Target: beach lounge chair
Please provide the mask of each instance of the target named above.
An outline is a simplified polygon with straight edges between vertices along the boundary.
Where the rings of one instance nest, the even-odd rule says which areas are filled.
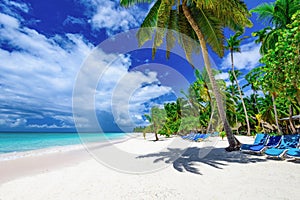
[[[273,148],[278,146],[281,140],[282,136],[269,136],[267,141],[266,144],[260,145],[256,145],[250,146],[249,151],[249,152],[258,154],[262,154],[267,148]]]
[[[298,148],[292,148],[288,150],[285,155],[288,157],[296,159],[300,159],[300,149]]]
[[[278,147],[276,148],[271,148],[266,150],[265,153],[268,157],[271,157],[282,158],[285,153],[290,149],[296,148],[297,147],[299,142],[300,136],[299,134],[294,134],[290,135],[283,135],[280,143]]]
[[[250,150],[251,152],[250,147],[252,147],[256,145],[264,145],[266,142],[269,136],[268,134],[259,133],[258,135],[257,133],[253,144],[242,144],[242,146],[240,148],[241,151],[246,152],[250,152]]]
[[[197,138],[196,138],[193,140],[199,142],[204,140],[211,136],[211,134],[201,134],[201,136]]]
[[[205,137],[205,134],[200,134],[196,135],[193,139],[195,141],[199,141],[197,140],[201,139]]]
[[[187,139],[195,137],[196,134],[194,133],[189,133],[188,135],[182,136],[183,139]]]

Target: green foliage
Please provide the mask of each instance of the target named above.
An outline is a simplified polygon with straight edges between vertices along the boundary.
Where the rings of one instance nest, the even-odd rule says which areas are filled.
[[[278,93],[277,96],[281,96],[286,98],[289,102],[291,104],[295,96],[300,101],[300,73],[299,75],[300,67],[300,59],[299,55],[300,43],[299,37],[300,33],[300,10],[294,14],[292,19],[292,23],[287,25],[285,29],[281,29],[277,30],[279,36],[274,49],[269,49],[269,51],[262,57],[261,62],[266,65],[260,69],[263,71],[262,83],[263,89],[269,91]]]
[[[219,134],[222,139],[223,140],[226,136],[226,132],[225,131],[221,131]]]
[[[258,14],[258,20],[266,22],[264,23],[269,23],[272,28],[268,27],[263,29],[260,31],[254,32],[253,36],[258,36],[259,40],[262,44],[260,51],[262,54],[266,54],[269,49],[275,49],[275,43],[277,42],[280,35],[277,30],[285,29],[287,24],[291,23],[292,17],[300,8],[300,0],[277,0],[273,3],[264,3],[258,6],[250,11]]]
[[[300,0],[277,0],[273,3],[260,5],[251,11],[257,13],[260,19],[269,25],[263,29],[255,32],[251,35],[257,37],[256,43],[262,43],[261,50],[263,56],[261,61],[263,65],[253,70],[245,76],[248,84],[243,87],[250,85],[254,95],[247,97],[237,97],[238,89],[233,83],[227,88],[224,81],[218,81],[218,85],[226,102],[226,114],[231,126],[241,125],[241,129],[245,129],[245,117],[249,115],[249,120],[252,130],[261,131],[261,121],[271,124],[275,123],[275,115],[274,104],[277,109],[278,118],[290,116],[289,107],[298,114],[300,110],[300,43],[300,10]],[[223,56],[224,50],[224,41],[223,28],[228,27],[235,31],[243,31],[245,26],[252,26],[248,19],[249,13],[243,1],[223,0],[190,0],[178,1],[156,0],[142,24],[137,34],[140,47],[147,41],[154,39],[152,53],[154,58],[157,48],[165,42],[167,46],[166,58],[170,58],[170,52],[177,42],[182,46],[188,60],[192,65],[191,54],[199,52],[199,41],[195,31],[197,27],[202,33],[205,41],[219,56]],[[144,115],[151,124],[143,130],[154,132],[168,136],[177,132],[201,131],[205,130],[211,122],[210,115],[214,107],[213,102],[216,98],[210,93],[211,89],[206,72],[195,71],[196,80],[191,84],[188,90],[184,92],[186,98],[178,98],[177,102],[165,104],[163,108],[152,108],[150,115]],[[238,32],[227,40],[227,49],[233,52],[239,52],[241,32]],[[135,3],[153,2],[149,0],[121,0],[121,5],[128,7]],[[188,9],[195,23],[193,27],[187,19],[183,7]],[[234,83],[234,75],[238,76],[237,71],[232,71],[230,78],[231,82]],[[247,114],[243,113],[242,99],[245,103]],[[256,95],[259,90],[263,91],[263,96]]]
[[[139,45],[142,46],[147,41],[152,39],[152,35],[154,35],[154,39],[152,51],[152,57],[154,57],[156,50],[163,42],[163,38],[166,37],[167,51],[167,59],[170,55],[170,50],[174,47],[176,40],[182,47],[185,52],[188,61],[192,64],[191,55],[199,52],[199,42],[195,31],[187,20],[182,8],[183,4],[188,6],[192,16],[198,26],[205,36],[205,40],[219,56],[223,56],[224,52],[224,37],[223,28],[228,27],[233,30],[238,31],[242,31],[245,26],[251,27],[252,25],[251,21],[247,18],[251,15],[243,1],[223,0],[225,1],[214,0],[206,1],[202,0],[182,1],[156,0],[142,24],[137,36],[139,41]],[[127,7],[137,3],[149,3],[153,1],[149,0],[120,0],[120,4],[125,7]]]
[[[181,118],[180,116],[181,112],[180,103],[179,105],[177,101],[176,103],[168,103],[164,105],[164,107],[166,114],[166,120],[162,128],[163,129],[160,129],[158,133],[161,135],[164,135],[168,137],[173,134],[178,132],[180,124],[181,124]]]

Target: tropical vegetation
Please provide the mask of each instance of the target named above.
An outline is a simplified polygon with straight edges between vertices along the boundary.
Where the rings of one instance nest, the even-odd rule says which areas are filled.
[[[281,133],[297,131],[292,116],[300,113],[300,68],[300,0],[277,0],[273,3],[264,3],[250,11],[257,14],[260,19],[265,21],[266,27],[253,33],[252,36],[257,37],[256,42],[261,44],[261,57],[260,61],[261,65],[245,74],[235,69],[233,54],[240,51],[240,43],[246,37],[242,37],[244,28],[252,26],[249,20],[249,13],[243,1],[227,0],[222,1],[214,0],[207,1],[203,0],[188,0],[178,1],[156,0],[138,31],[137,37],[141,46],[154,35],[152,56],[155,57],[156,49],[162,44],[165,37],[167,48],[167,59],[177,39],[185,52],[188,61],[194,66],[191,56],[192,52],[202,52],[205,67],[203,71],[195,70],[195,80],[186,91],[182,91],[184,97],[178,98],[174,103],[167,103],[162,107],[152,107],[150,114],[145,115],[151,125],[142,130],[146,132],[155,132],[158,140],[158,134],[168,136],[175,134],[184,134],[191,131],[200,132],[225,131],[229,144],[228,151],[235,150],[239,148],[239,141],[234,137],[233,133],[249,135],[253,132],[269,131]],[[231,56],[230,84],[226,85],[225,81],[214,77],[220,72],[212,69],[208,56],[208,45],[221,58],[224,54],[224,50],[228,49]],[[223,27],[228,27],[236,33],[226,40],[228,45],[224,45]],[[153,2],[149,0],[121,0],[121,5],[126,6],[143,2]],[[238,80],[239,76],[244,76],[247,83],[241,86]],[[245,87],[254,91],[249,95],[244,95]],[[279,120],[285,117],[289,120]],[[159,115],[155,118],[155,112]],[[189,36],[188,40],[184,35]]]

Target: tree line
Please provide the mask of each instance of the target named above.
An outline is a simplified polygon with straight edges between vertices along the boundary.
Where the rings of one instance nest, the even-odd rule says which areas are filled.
[[[167,51],[167,58],[168,58],[176,40],[182,47],[186,54],[187,60],[193,65],[191,58],[191,54],[198,51],[200,47],[213,97],[215,101],[215,105],[209,105],[211,111],[216,110],[226,133],[229,145],[226,149],[228,151],[239,150],[240,143],[234,136],[231,128],[234,120],[237,126],[240,121],[242,129],[246,121],[248,136],[251,132],[251,128],[255,125],[258,130],[263,121],[272,123],[274,119],[278,132],[282,132],[279,126],[278,118],[286,114],[286,109],[279,109],[288,107],[288,115],[290,119],[292,114],[298,112],[299,98],[300,91],[298,73],[299,69],[299,28],[298,24],[299,16],[299,0],[277,0],[273,3],[264,3],[249,11],[244,1],[226,0],[221,1],[217,0],[184,0],[180,1],[160,0],[156,0],[142,24],[137,35],[140,47],[154,35],[153,49],[152,56],[155,56],[156,50],[163,42],[166,37]],[[261,51],[262,56],[261,65],[245,77],[249,78],[252,89],[263,91],[264,96],[258,96],[254,93],[252,98],[256,101],[251,103],[251,98],[243,97],[242,90],[238,83],[237,75],[234,68],[233,58],[232,61],[232,79],[236,84],[232,84],[231,95],[235,97],[228,106],[229,97],[223,103],[224,95],[228,94],[227,89],[216,81],[208,56],[207,44],[221,58],[224,54],[224,28],[227,27],[237,33],[231,39],[238,39],[245,27],[251,27],[252,23],[249,19],[251,12],[257,13],[260,19],[268,23],[268,26],[262,30],[255,32],[253,35],[258,37],[257,42],[261,43]],[[147,2],[152,2],[149,0],[120,0],[122,6],[129,6],[136,3]],[[239,49],[232,48],[230,39],[226,41],[231,54]],[[261,107],[261,105],[271,103],[271,107]],[[183,34],[189,36],[190,40],[183,37]],[[244,113],[244,117],[241,121],[242,114],[236,115],[238,113]],[[152,124],[154,129],[160,126]],[[232,95],[236,86],[238,90]],[[160,113],[159,108],[154,111]],[[235,115],[228,113],[234,111]],[[254,107],[249,107],[249,105],[254,105]],[[224,104],[227,105],[225,110]]]

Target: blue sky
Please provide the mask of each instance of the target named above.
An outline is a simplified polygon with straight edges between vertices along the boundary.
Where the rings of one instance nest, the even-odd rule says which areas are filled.
[[[147,124],[142,116],[151,106],[174,100],[179,94],[178,90],[185,85],[187,81],[193,81],[192,71],[185,59],[174,55],[167,62],[163,51],[158,53],[155,60],[151,60],[151,50],[144,47],[142,51],[136,48],[124,53],[109,51],[105,51],[104,47],[95,49],[100,43],[108,40],[110,45],[115,45],[129,47],[131,43],[125,40],[120,41],[117,34],[130,31],[134,28],[138,28],[149,9],[149,5],[134,6],[128,9],[120,8],[119,1],[107,0],[29,0],[25,1],[17,0],[1,0],[0,6],[0,131],[75,131],[72,103],[77,102],[82,111],[94,110],[98,121],[93,121],[87,114],[79,118],[75,124],[91,132],[95,123],[99,123],[104,131],[128,131],[134,126]],[[241,46],[242,52],[235,56],[236,68],[245,73],[259,65],[259,45],[254,43],[254,38],[248,38]],[[92,70],[80,85],[86,89],[93,89],[94,98],[86,100],[86,96],[77,96],[78,100],[74,100],[73,93],[74,87],[78,82],[78,74],[82,73],[84,67],[92,63],[94,55],[98,55],[95,66],[109,66],[105,72],[96,74]],[[230,64],[228,51],[222,59],[210,53],[218,69],[224,71],[219,76],[227,81]],[[263,28],[254,15],[251,19],[255,25],[251,28],[246,30],[246,35],[250,36],[251,32]],[[263,2],[272,2],[247,0],[245,2],[250,9]],[[97,83],[96,87],[89,87],[92,80]],[[243,85],[245,81],[241,77],[240,81]],[[86,105],[89,100],[93,105]],[[226,31],[226,37],[231,33]],[[246,91],[247,96],[252,91]],[[110,50],[115,50],[112,46]]]

